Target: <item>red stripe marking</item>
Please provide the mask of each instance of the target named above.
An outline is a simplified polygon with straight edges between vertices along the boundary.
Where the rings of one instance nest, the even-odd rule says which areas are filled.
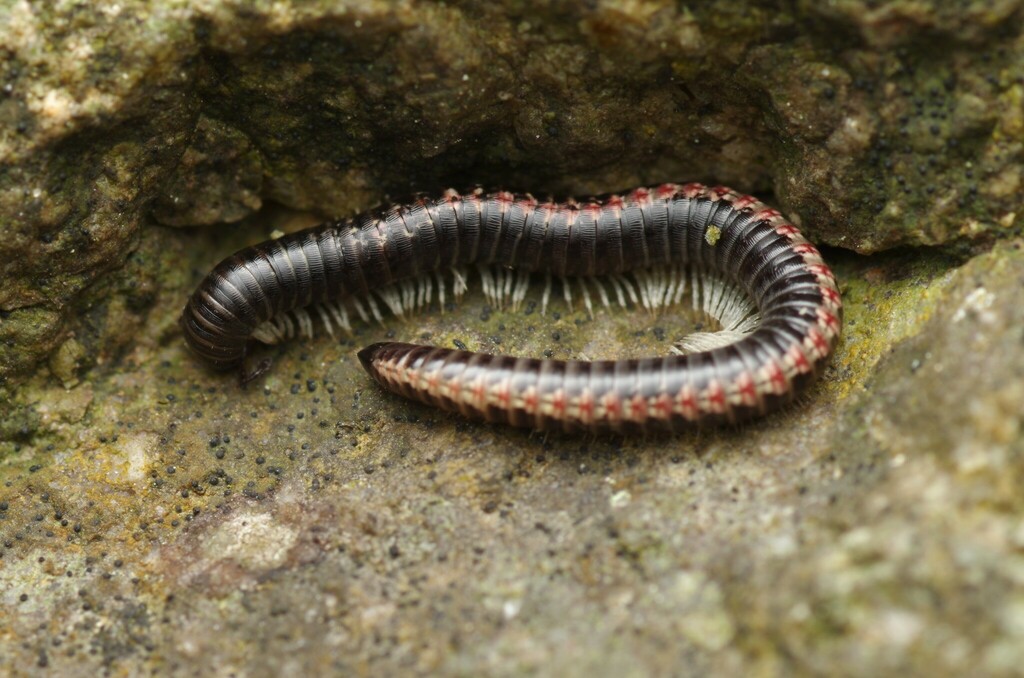
[[[554,415],[559,418],[564,418],[567,405],[567,401],[565,392],[563,389],[559,389],[553,392],[551,402]]]
[[[614,393],[609,392],[602,397],[602,404],[605,410],[606,418],[612,421],[619,421],[621,414],[621,402],[618,396]]]
[[[630,418],[637,423],[641,423],[647,419],[647,402],[646,398],[639,394],[637,394],[631,398],[629,404],[630,414]]]
[[[802,373],[810,371],[811,367],[799,343],[794,343],[786,354],[791,360],[795,368]]]
[[[724,413],[726,406],[726,401],[725,392],[721,384],[715,380],[711,380],[708,385],[706,396],[709,406],[710,411],[718,413]]]
[[[523,406],[525,411],[530,414],[535,414],[537,411],[539,403],[539,398],[535,387],[531,386],[524,391],[523,398]]]
[[[821,264],[808,264],[807,267],[809,271],[820,277],[832,279],[832,273],[828,266]]]
[[[664,200],[668,200],[675,196],[680,187],[676,184],[666,183],[657,187],[656,192],[658,197]]]
[[[840,329],[840,325],[838,319],[834,314],[823,308],[819,308],[817,312],[819,320],[833,333],[838,333]]]
[[[739,210],[745,209],[760,202],[758,199],[750,195],[744,195],[733,201],[733,207]]]
[[[475,382],[471,389],[471,391],[474,403],[478,409],[483,410],[486,406],[486,399],[487,389],[482,379]]]
[[[440,371],[432,371],[427,377],[427,390],[430,394],[435,396],[437,395],[441,380],[441,376]]]
[[[692,420],[696,419],[699,413],[699,409],[694,391],[690,386],[684,386],[679,393],[678,400],[681,414],[687,419]]]
[[[696,198],[702,196],[705,192],[706,188],[703,184],[697,183],[689,183],[681,186],[681,191],[686,198]]]
[[[670,418],[672,413],[672,398],[666,393],[662,393],[655,399],[653,407],[659,418],[666,420]]]
[[[593,421],[593,417],[595,404],[593,394],[589,391],[584,391],[578,399],[578,407],[580,420],[585,423],[590,423]]]
[[[808,336],[813,346],[820,356],[823,356],[827,354],[829,349],[829,342],[821,332],[815,327],[811,327],[808,331]]]
[[[737,391],[741,397],[742,404],[750,406],[756,405],[757,401],[757,389],[753,378],[751,374],[747,372],[742,372],[737,378],[736,383]]]
[[[495,388],[495,395],[501,407],[508,409],[511,401],[511,393],[507,383],[497,384]]]
[[[841,305],[841,298],[838,291],[830,286],[823,285],[821,288],[821,292],[824,297],[835,306]]]
[[[764,369],[767,373],[768,379],[773,389],[773,393],[778,394],[784,393],[788,387],[788,382],[782,369],[776,361],[773,360],[765,364]]]

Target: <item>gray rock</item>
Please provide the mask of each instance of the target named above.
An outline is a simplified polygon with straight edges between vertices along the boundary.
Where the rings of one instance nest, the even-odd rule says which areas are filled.
[[[0,597],[0,673],[281,675],[295,673],[565,674],[1014,674],[1024,659],[1023,465],[1024,265],[1019,236],[1024,100],[1022,2],[758,3],[722,0],[697,7],[652,1],[584,3],[124,2],[113,5],[10,2],[0,10]],[[361,372],[354,351],[385,336],[529,355],[610,357],[663,351],[695,321],[683,311],[648,320],[641,312],[490,310],[477,288],[457,307],[271,349],[272,372],[246,387],[197,365],[182,344],[176,318],[196,281],[225,254],[271,234],[422,191],[481,183],[544,194],[587,194],[675,180],[716,181],[768,195],[822,244],[842,283],[847,319],[843,343],[823,380],[800,404],[749,427],[654,440],[548,437],[471,423],[384,395]]]

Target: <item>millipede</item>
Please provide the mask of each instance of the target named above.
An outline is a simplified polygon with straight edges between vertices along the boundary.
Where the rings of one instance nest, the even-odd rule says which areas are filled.
[[[253,341],[274,344],[298,335],[312,336],[314,325],[350,330],[354,319],[379,320],[386,311],[400,315],[465,292],[470,271],[478,268],[486,297],[495,305],[519,308],[533,274],[546,276],[542,307],[547,308],[554,278],[561,281],[562,295],[572,305],[574,288],[589,312],[595,304],[645,307],[654,311],[687,298],[719,322],[721,331],[689,334],[666,356],[623,360],[561,360],[497,355],[396,342],[375,343],[357,354],[368,375],[389,392],[473,418],[542,430],[640,433],[739,423],[779,409],[805,391],[821,373],[840,338],[843,306],[835,277],[818,252],[782,214],[753,197],[725,187],[670,183],[584,201],[540,201],[527,194],[446,191],[439,199],[420,198],[409,204],[317,226],[243,249],[219,263],[198,286],[183,311],[181,322],[188,345],[214,369],[240,368]]]

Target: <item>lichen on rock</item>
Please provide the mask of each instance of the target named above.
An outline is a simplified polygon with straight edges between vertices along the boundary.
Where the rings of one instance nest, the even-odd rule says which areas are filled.
[[[90,3],[7,2],[0,9],[0,595],[8,621],[0,632],[0,672],[21,675],[43,668],[64,673],[344,672],[465,674],[779,673],[1012,674],[1021,665],[1022,423],[1020,192],[1024,158],[1024,4],[1020,0],[791,2],[619,0],[590,2],[121,0]],[[544,437],[471,423],[389,397],[368,382],[353,356],[358,347],[387,336],[525,355],[610,357],[664,351],[694,320],[676,311],[657,318],[560,306],[542,317],[536,303],[514,312],[492,309],[474,288],[459,307],[266,350],[274,369],[247,387],[203,369],[184,348],[176,318],[196,282],[224,255],[272,234],[411,195],[479,184],[545,194],[586,195],[681,179],[720,182],[770,198],[823,246],[842,283],[847,317],[843,343],[820,385],[789,411],[739,430],[706,431],[666,441]]]
[[[147,218],[180,226],[235,221],[268,200],[330,216],[367,208],[387,197],[481,182],[540,192],[599,192],[670,179],[716,180],[775,195],[818,241],[860,251],[996,237],[1015,229],[1021,156],[1020,34],[1005,29],[1020,12],[1018,2],[966,3],[966,11],[950,13],[942,3],[786,5],[765,12],[734,0],[684,10],[661,2],[518,6],[317,2],[304,4],[164,3],[155,0],[70,8],[13,3],[3,9],[3,81],[0,202],[5,228],[0,308],[9,313],[34,305],[56,315],[59,335],[40,342],[15,317],[4,331],[18,337],[19,355],[0,360],[0,375],[25,374],[75,331],[87,288],[122,266]]]

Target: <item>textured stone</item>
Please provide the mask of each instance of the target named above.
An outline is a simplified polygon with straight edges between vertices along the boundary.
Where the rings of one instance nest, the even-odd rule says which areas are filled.
[[[639,2],[442,4],[361,0],[308,3],[128,0],[114,3],[40,5],[13,0],[0,10],[0,47],[6,54],[0,74],[0,198],[3,334],[18,349],[0,351],[0,376],[27,372],[79,330],[91,287],[119,275],[147,217],[178,226],[238,220],[268,200],[330,216],[370,207],[389,197],[480,182],[542,193],[600,192],[667,180],[709,180],[776,195],[780,204],[819,241],[866,253],[903,245],[987,239],[1016,231],[1024,128],[1021,2],[899,2],[781,3],[774,7],[724,0],[688,9],[657,0]],[[54,318],[44,338],[34,336],[35,319],[18,311],[35,306]],[[92,362],[112,358],[99,341]]]
[[[170,183],[157,198],[153,208],[153,217],[163,225],[188,226],[235,222],[259,209],[262,205],[260,194],[263,178],[263,170],[260,157],[249,140],[237,130],[205,116],[198,121],[193,139],[183,155]]]
[[[1020,2],[712,2],[478,3],[126,1],[115,4],[7,2],[0,11],[0,371],[0,622],[0,674],[312,675],[330,673],[477,675],[677,674],[1014,675],[1022,662],[1024,555],[1024,409],[1024,257],[1018,236],[1024,101]],[[695,323],[682,309],[659,316],[564,307],[503,312],[488,308],[476,284],[459,306],[266,350],[275,361],[269,375],[244,387],[197,364],[183,346],[176,319],[195,282],[226,253],[269,235],[418,191],[480,182],[543,193],[597,192],[678,179],[716,180],[767,195],[798,219],[836,265],[846,304],[845,337],[825,377],[800,404],[749,427],[654,440],[547,437],[469,422],[385,395],[366,378],[354,356],[358,347],[388,337],[528,355],[611,357],[663,352]]]

